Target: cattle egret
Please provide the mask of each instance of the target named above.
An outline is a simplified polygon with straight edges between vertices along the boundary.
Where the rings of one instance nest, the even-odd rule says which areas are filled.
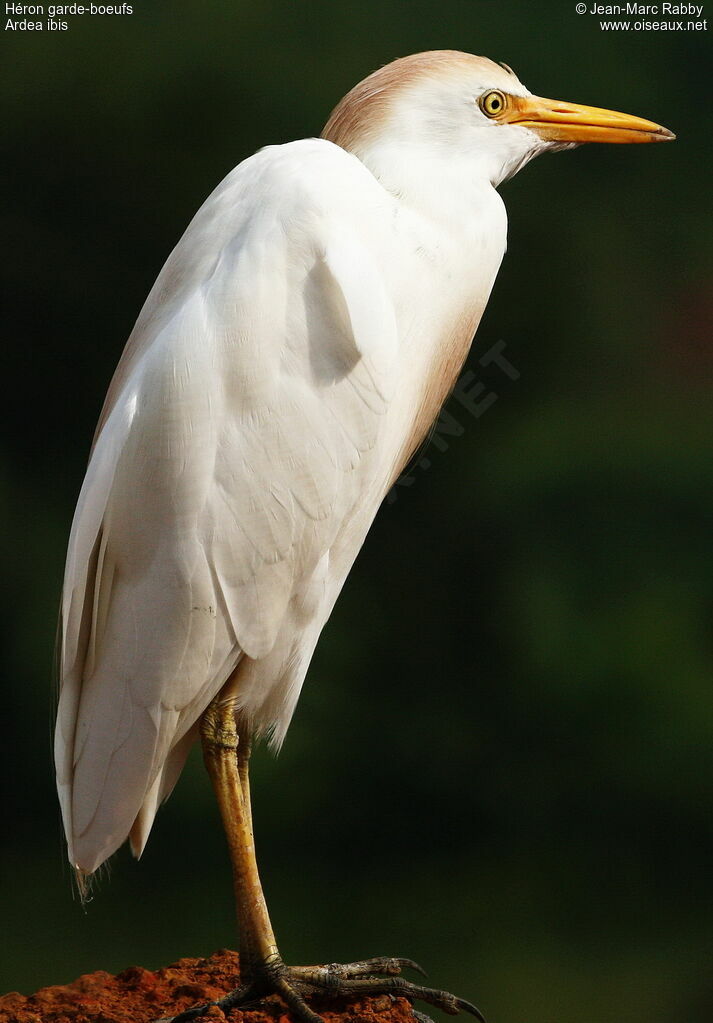
[[[248,770],[252,737],[265,736],[278,748],[287,731],[315,645],[382,500],[432,424],[466,357],[506,248],[506,213],[496,188],[538,154],[587,142],[644,143],[674,139],[669,130],[637,116],[534,97],[507,66],[461,52],[435,51],[398,59],[360,82],[333,110],[321,137],[265,148],[236,167],[204,203],[169,257],[139,315],[104,402],[69,540],[61,613],[61,686],[56,733],[57,782],[70,858],[81,884],[128,838],[135,857],[143,851],[158,807],[175,786],[189,751],[199,735],[229,844],[240,933],[241,987],[218,1004],[225,1009],[277,993],[303,1023],[320,1023],[304,999],[321,991],[358,995],[386,991],[433,1004],[453,1013],[479,1010],[451,994],[412,984],[398,975],[410,960],[382,958],[329,966],[287,967],[280,957],[260,884],[253,845]],[[190,1020],[208,1009],[200,1006],[174,1019]]]

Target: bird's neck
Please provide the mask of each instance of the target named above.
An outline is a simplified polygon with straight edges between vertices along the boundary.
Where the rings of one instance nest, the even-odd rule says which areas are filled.
[[[468,228],[470,221],[477,222],[482,205],[492,202],[494,190],[486,158],[466,162],[458,159],[447,159],[440,153],[435,154],[423,148],[380,142],[356,154],[383,187],[405,206],[426,216],[446,229],[461,231]]]

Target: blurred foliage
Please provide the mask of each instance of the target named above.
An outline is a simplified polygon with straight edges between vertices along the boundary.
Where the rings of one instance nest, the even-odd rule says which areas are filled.
[[[360,77],[399,54],[449,46],[507,60],[538,93],[623,109],[669,124],[680,140],[666,147],[591,147],[537,161],[502,189],[510,214],[510,247],[468,366],[498,399],[477,419],[452,398],[457,437],[442,431],[378,518],[319,647],[282,756],[256,755],[254,789],[263,876],[286,958],[328,962],[380,953],[412,955],[426,964],[434,981],[475,999],[496,1023],[625,1020],[629,1023],[702,1023],[712,1018],[713,717],[711,618],[711,328],[710,162],[706,93],[711,66],[708,36],[682,33],[606,34],[569,4],[530,4],[520,0],[362,0],[360,4],[137,1],[133,17],[75,20],[66,33],[3,36],[0,101],[5,134],[6,279],[5,405],[9,419],[0,456],[3,536],[3,824],[0,860],[3,948],[0,989],[31,989],[94,969],[157,964],[235,943],[228,867],[216,814],[197,754],[163,812],[139,867],[124,850],[86,913],[73,901],[55,804],[50,753],[54,620],[66,539],[91,435],[109,377],[148,287],[195,208],[233,164],[265,144],[318,133],[332,105]],[[478,360],[500,338],[518,379]]]

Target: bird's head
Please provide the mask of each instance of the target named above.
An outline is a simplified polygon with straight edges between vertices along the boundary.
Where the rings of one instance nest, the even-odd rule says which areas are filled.
[[[358,156],[368,166],[383,164],[384,155],[442,159],[473,163],[495,186],[513,175],[529,160],[543,151],[570,148],[585,142],[637,143],[673,140],[675,136],[664,127],[647,120],[619,112],[533,96],[511,69],[487,59],[455,51],[431,51],[401,58],[377,70],[352,89],[334,109],[321,135]]]

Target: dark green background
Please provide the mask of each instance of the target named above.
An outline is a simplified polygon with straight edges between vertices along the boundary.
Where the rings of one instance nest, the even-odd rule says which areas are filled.
[[[261,750],[254,769],[258,846],[268,895],[286,959],[305,962],[399,953],[424,961],[433,980],[479,1002],[493,1023],[707,1023],[713,1016],[713,715],[710,533],[713,492],[711,457],[710,34],[604,33],[569,0],[550,4],[486,0],[150,3],[136,0],[134,17],[74,20],[68,33],[2,36],[2,102],[6,277],[10,286],[3,354],[7,412],[1,456],[3,699],[0,990],[35,988],[99,968],[114,971],[136,962],[152,967],[235,943],[228,862],[207,783],[197,756],[163,811],[139,866],[122,850],[85,914],[72,896],[53,789],[50,747],[52,645],[65,544],[91,435],[108,380],[145,294],[195,208],[234,164],[263,145],[318,133],[334,102],[363,75],[398,55],[441,46],[469,50],[509,62],[535,93],[626,110],[657,120],[679,132],[674,146],[590,147],[538,160],[502,189],[510,217],[510,247],[468,365],[497,400],[479,419],[450,403],[459,428],[382,510],[321,641],[288,740],[278,761]],[[515,382],[477,359],[500,338],[520,376]]]

